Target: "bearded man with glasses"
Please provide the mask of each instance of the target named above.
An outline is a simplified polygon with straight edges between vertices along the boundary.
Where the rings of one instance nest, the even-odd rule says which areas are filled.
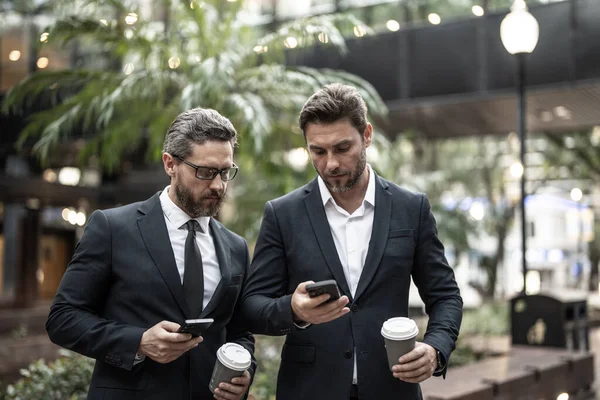
[[[46,326],[49,336],[54,343],[95,359],[96,363],[87,399],[205,400],[213,399],[209,384],[218,348],[226,342],[235,342],[254,354],[254,337],[245,329],[238,307],[241,291],[249,265],[248,247],[245,240],[227,229],[214,219],[224,200],[228,182],[236,176],[239,168],[232,162],[237,133],[230,121],[214,110],[197,108],[180,114],[167,131],[162,158],[165,170],[170,179],[170,185],[146,201],[108,210],[98,210],[92,214],[56,294]],[[239,400],[246,397],[257,364],[252,355],[252,365],[242,376],[220,384],[213,396],[217,399]],[[186,319],[212,318],[214,322],[200,338],[177,331]]]

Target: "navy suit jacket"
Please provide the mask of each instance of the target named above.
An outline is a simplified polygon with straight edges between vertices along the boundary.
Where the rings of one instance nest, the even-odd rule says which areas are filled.
[[[238,309],[242,286],[249,264],[248,248],[244,239],[229,231],[212,218],[209,225],[214,241],[222,278],[212,298],[200,315],[190,315],[173,253],[158,194],[146,201],[104,211],[95,211],[91,216],[54,299],[46,326],[50,338],[54,343],[95,359],[96,363],[88,394],[90,400],[109,399],[113,400],[138,399],[207,400],[213,398],[208,387],[218,348],[224,343],[230,341],[240,344],[253,353],[254,349],[254,337],[244,329]],[[214,322],[203,337],[205,341],[169,364],[160,364],[148,358],[134,366],[134,358],[144,331],[163,320],[181,323],[186,319],[213,318]],[[254,360],[250,373],[254,374],[256,364]]]
[[[440,351],[447,362],[455,346],[462,317],[462,300],[451,268],[445,259],[443,246],[438,238],[436,225],[426,196],[412,193],[375,175],[376,187],[373,229],[365,264],[354,298],[350,293],[328,223],[317,180],[282,197],[267,203],[248,279],[244,290],[242,308],[254,334],[288,335],[282,351],[276,398],[284,400],[303,400],[307,399],[348,400],[351,388],[355,348],[357,360],[360,399],[372,400],[393,399],[416,400],[421,398],[419,385],[403,382],[393,377],[388,365],[381,330],[384,321],[392,317],[407,316],[410,281],[412,275],[430,317],[424,341]],[[349,297],[351,312],[329,323],[310,326],[306,329],[297,329],[292,321],[291,295],[299,283],[309,280],[317,281],[335,279],[342,293]]]

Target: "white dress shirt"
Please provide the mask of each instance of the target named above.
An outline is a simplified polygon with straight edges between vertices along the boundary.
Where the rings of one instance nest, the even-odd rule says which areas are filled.
[[[164,216],[167,229],[181,282],[183,285],[184,271],[185,265],[184,261],[185,251],[185,243],[188,233],[184,224],[192,218],[183,211],[172,201],[168,195],[170,184],[163,191],[159,197]],[[196,243],[199,247],[202,255],[204,280],[203,309],[207,306],[215,291],[222,277],[218,261],[212,236],[210,234],[209,225],[210,217],[200,217],[195,219],[200,225],[203,232],[196,232]],[[145,356],[136,353],[133,366],[145,360]]]
[[[369,181],[364,199],[360,207],[350,214],[336,203],[322,178],[318,177],[319,188],[326,214],[340,262],[343,268],[345,277],[352,295],[354,297],[365,262],[371,237],[374,216],[375,200],[375,179],[371,168],[368,164]],[[353,384],[357,383],[356,348],[354,354]]]
[[[181,282],[183,285],[184,271],[185,265],[184,261],[185,251],[185,244],[188,232],[184,225],[192,218],[188,215],[172,201],[168,195],[169,186],[168,185],[160,195],[160,202],[164,215],[168,233],[173,251],[177,268],[180,276]],[[202,257],[204,280],[203,309],[207,306],[215,291],[222,277],[217,257],[213,239],[210,233],[209,225],[210,217],[200,217],[195,219],[200,225],[203,232],[196,232],[196,243],[200,249]]]

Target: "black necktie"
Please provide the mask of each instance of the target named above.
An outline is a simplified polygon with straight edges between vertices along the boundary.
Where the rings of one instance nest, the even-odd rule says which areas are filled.
[[[203,266],[201,252],[195,240],[196,235],[196,231],[202,232],[200,225],[196,220],[191,220],[185,223],[185,228],[189,231],[185,243],[184,273],[183,286],[185,296],[191,315],[193,319],[198,318],[203,308],[204,286]]]

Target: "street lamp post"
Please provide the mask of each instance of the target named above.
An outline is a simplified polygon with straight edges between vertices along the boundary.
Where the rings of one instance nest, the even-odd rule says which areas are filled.
[[[583,263],[583,222],[582,209],[583,193],[581,189],[577,188],[573,188],[570,193],[571,197],[573,201],[577,202],[577,218],[578,226],[577,245],[576,268],[577,275],[576,277],[576,281],[574,286],[577,287],[579,283],[579,279],[582,273]]]
[[[511,12],[505,16],[500,27],[500,34],[503,45],[510,54],[516,55],[517,63],[517,87],[518,131],[520,142],[520,159],[523,169],[520,183],[521,233],[522,239],[521,246],[523,282],[523,293],[526,294],[527,263],[526,258],[526,217],[525,204],[526,192],[525,188],[526,178],[525,174],[526,168],[525,158],[526,150],[526,99],[525,95],[526,77],[525,55],[532,53],[536,46],[539,38],[539,26],[537,21],[529,12],[524,0],[515,0],[511,8]]]

